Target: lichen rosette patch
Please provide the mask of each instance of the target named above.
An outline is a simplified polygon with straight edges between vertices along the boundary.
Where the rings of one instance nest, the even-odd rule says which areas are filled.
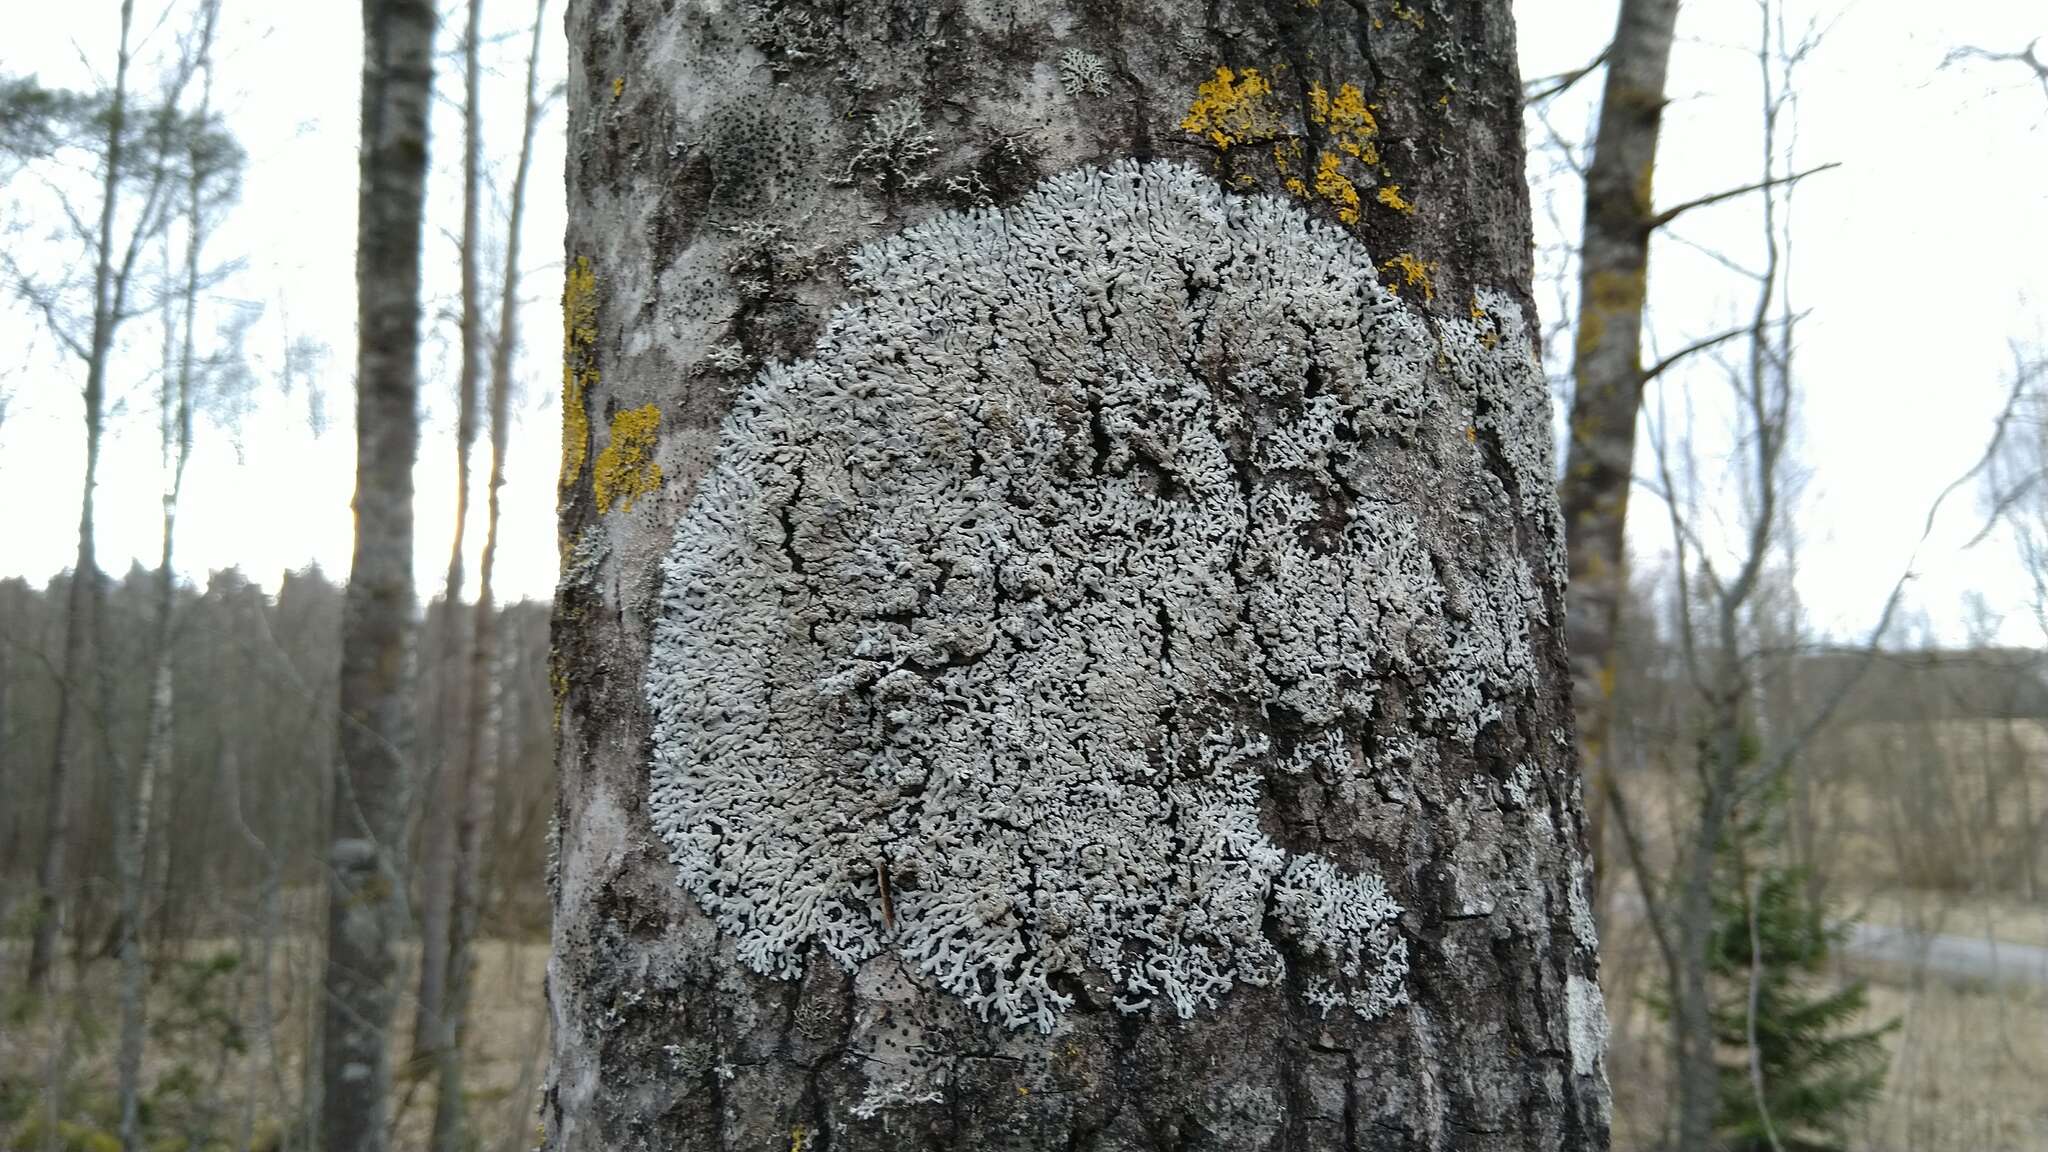
[[[1295,964],[1311,1003],[1372,1018],[1405,1003],[1408,956],[1397,902],[1356,843],[1330,855],[1278,841],[1274,780],[1293,774],[1360,779],[1397,754],[1405,771],[1425,770],[1434,739],[1465,740],[1535,683],[1527,636],[1538,583],[1509,540],[1467,541],[1497,563],[1434,564],[1427,503],[1387,490],[1384,444],[1473,453],[1473,422],[1546,418],[1541,389],[1510,301],[1493,301],[1482,333],[1445,334],[1382,288],[1359,242],[1277,196],[1233,196],[1188,167],[1126,163],[1060,175],[1005,210],[946,214],[860,251],[852,263],[861,298],[835,314],[810,359],[766,368],[737,399],[669,552],[646,689],[654,712],[652,810],[685,886],[756,971],[788,979],[823,957],[853,968],[887,950],[992,1021],[1050,1031],[1081,994],[1125,1012],[1194,1014],[1240,984],[1275,985]],[[1403,738],[1369,738],[1388,692],[1399,693]],[[1548,456],[1510,462],[1547,485]]]

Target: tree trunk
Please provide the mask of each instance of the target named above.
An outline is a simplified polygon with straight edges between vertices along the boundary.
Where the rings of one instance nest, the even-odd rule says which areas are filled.
[[[547,1144],[563,1148],[1601,1149],[1608,1143],[1603,1021],[1583,873],[1547,390],[1536,366],[1514,38],[1506,0],[1430,9],[1348,2],[1094,5],[683,4],[572,4],[560,584],[554,638],[559,764]]]
[[[60,925],[69,837],[69,786],[83,730],[86,682],[94,676],[87,664],[95,660],[100,592],[96,558],[94,505],[102,433],[106,368],[121,310],[120,289],[125,283],[126,265],[115,266],[115,223],[122,171],[133,0],[124,0],[120,12],[120,37],[113,95],[107,120],[107,144],[95,254],[94,305],[83,395],[86,448],[77,555],[67,600],[63,657],[58,679],[56,734],[43,823],[46,839],[38,874],[38,900],[27,975],[30,988],[46,994]]]
[[[445,1011],[446,1033],[438,1055],[437,1101],[432,1145],[436,1152],[455,1152],[464,1147],[463,1047],[474,972],[472,949],[482,906],[482,864],[497,776],[497,763],[483,750],[497,679],[498,625],[493,586],[508,434],[512,360],[518,339],[516,321],[519,287],[520,231],[539,107],[536,93],[545,0],[537,3],[527,66],[523,134],[509,207],[497,333],[492,347],[489,396],[490,468],[487,485],[486,532],[480,562],[469,671],[463,681],[465,696],[456,866],[452,890]]]
[[[329,1152],[384,1149],[389,1075],[388,1036],[396,990],[393,943],[403,926],[401,848],[408,787],[405,753],[412,720],[408,679],[415,600],[412,581],[412,472],[417,450],[417,368],[420,240],[435,11],[425,0],[364,0],[364,59],[357,264],[358,309],[356,538],[344,612],[339,690],[338,755],[330,819],[327,952],[323,991],[321,1146]]]
[[[172,758],[174,733],[173,642],[175,530],[183,477],[191,451],[194,328],[204,231],[202,195],[208,175],[197,137],[188,152],[189,170],[186,175],[186,243],[181,282],[175,295],[181,314],[166,302],[164,381],[160,401],[162,463],[168,474],[162,497],[160,556],[152,590],[151,683],[143,727],[145,744],[134,784],[123,797],[116,838],[120,907],[120,1035],[117,1082],[121,1147],[130,1152],[144,1147],[140,1110],[142,1064],[147,1034],[146,973],[142,947],[146,906],[148,845],[156,782]],[[202,4],[194,67],[208,70],[195,122],[201,132],[210,121],[210,50],[218,13],[217,0]],[[180,317],[175,355],[170,347],[173,315]]]
[[[470,466],[477,425],[477,398],[481,341],[477,267],[478,211],[480,192],[480,0],[469,0],[464,45],[463,223],[459,246],[460,274],[460,314],[455,521],[444,586],[441,636],[436,647],[442,671],[439,694],[441,751],[426,812],[425,856],[421,900],[421,963],[413,1042],[415,1060],[442,1051],[452,1040],[445,1008],[456,879],[458,828],[465,804],[462,766],[468,762],[465,700],[474,687],[462,682],[465,659],[462,620],[466,526],[470,500]]]
[[[1624,535],[1638,412],[1644,379],[1641,349],[1648,252],[1653,226],[1652,183],[1678,0],[1621,0],[1615,35],[1606,55],[1607,71],[1592,163],[1587,172],[1569,443],[1559,495],[1565,519],[1570,567],[1567,624],[1581,765],[1591,776],[1587,807],[1593,852],[1602,852],[1618,618],[1627,583]],[[1595,870],[1596,902],[1607,870]]]
[[[0,583],[0,788],[13,797],[27,794],[19,761],[11,705],[15,669],[14,656],[24,625],[18,587],[25,587],[25,582],[12,581]],[[25,822],[22,803],[8,805],[0,835],[0,876],[17,877]],[[0,885],[0,923],[11,923],[18,886],[11,884]]]

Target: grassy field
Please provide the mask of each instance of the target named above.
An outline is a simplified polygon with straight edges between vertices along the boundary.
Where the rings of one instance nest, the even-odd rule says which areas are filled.
[[[153,1149],[303,1148],[308,1041],[311,1029],[314,940],[293,940],[276,950],[269,991],[271,1029],[265,1032],[261,975],[227,942],[187,944],[151,985],[151,1036],[145,1068],[146,1129]],[[17,991],[0,1022],[0,1150],[39,1149],[54,1126],[58,1148],[97,1152],[113,1147],[118,1115],[113,1090],[117,1025],[114,964],[102,961],[91,966],[50,1004],[28,1004]],[[481,946],[472,1024],[465,1040],[466,1099],[477,1148],[531,1148],[537,1133],[534,1110],[545,1059],[546,1017],[542,993],[546,943],[490,941]],[[401,996],[392,1048],[397,1069],[393,1147],[425,1148],[435,1102],[431,1069],[406,1070],[413,1002]],[[19,948],[0,949],[0,973],[19,974]]]

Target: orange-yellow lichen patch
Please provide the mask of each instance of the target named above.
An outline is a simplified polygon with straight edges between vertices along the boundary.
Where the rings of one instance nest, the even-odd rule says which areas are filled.
[[[1406,214],[1412,214],[1415,210],[1415,203],[1402,197],[1399,184],[1387,184],[1379,187],[1376,193],[1376,199],[1382,204],[1396,211]]]
[[[1575,350],[1580,359],[1588,356],[1599,347],[1604,337],[1607,320],[1609,316],[1639,317],[1643,306],[1645,291],[1644,271],[1638,269],[1632,272],[1603,271],[1594,273],[1589,279],[1587,296],[1581,307]]]
[[[587,258],[579,257],[567,269],[563,296],[564,352],[562,395],[562,452],[558,486],[565,489],[576,481],[587,459],[590,431],[586,408],[588,390],[598,382],[594,351],[596,339],[596,283]]]
[[[1423,29],[1425,25],[1424,17],[1419,10],[1404,6],[1396,0],[1391,9],[1393,16],[1398,20],[1411,24],[1418,29]]]
[[[614,503],[622,501],[628,511],[638,498],[659,489],[662,479],[662,470],[654,458],[659,428],[660,414],[657,405],[649,404],[639,408],[619,411],[611,421],[609,442],[598,457],[593,470],[594,495],[599,509],[608,511]]]
[[[1393,274],[1387,285],[1388,290],[1397,294],[1402,287],[1418,288],[1425,303],[1433,301],[1434,289],[1432,276],[1435,266],[1434,262],[1424,262],[1413,254],[1403,252],[1381,264],[1382,270]]]
[[[1379,158],[1374,140],[1378,133],[1377,121],[1358,86],[1347,83],[1341,84],[1333,98],[1319,82],[1311,86],[1308,95],[1308,117],[1311,123],[1327,129],[1332,147],[1369,165],[1379,163]]]
[[[1350,179],[1340,172],[1341,158],[1335,153],[1325,152],[1320,155],[1315,175],[1314,190],[1318,197],[1334,205],[1341,220],[1346,223],[1356,223],[1360,217],[1360,198],[1356,187]]]
[[[1213,78],[1200,84],[1195,99],[1180,124],[1183,130],[1202,137],[1219,150],[1226,150],[1235,144],[1272,139],[1280,130],[1279,118],[1271,105],[1271,84],[1257,69],[1247,68],[1240,72],[1220,65]]]
[[[623,76],[615,78],[612,84],[612,95],[615,100],[622,96],[625,80]]]

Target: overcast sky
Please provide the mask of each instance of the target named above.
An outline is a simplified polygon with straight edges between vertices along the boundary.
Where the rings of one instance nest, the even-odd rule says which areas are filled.
[[[2038,0],[1962,0],[1934,7],[1902,0],[1831,0],[1791,14],[1796,26],[1817,15],[1828,32],[1802,70],[1796,145],[1800,164],[1841,163],[1799,187],[1793,289],[1809,315],[1799,342],[1800,588],[1816,625],[1845,637],[1866,628],[1905,563],[1933,497],[1978,456],[2007,384],[2011,341],[2048,345],[2048,95],[2017,66],[1939,67],[1957,44],[2016,49],[2048,31]],[[360,29],[356,5],[226,2],[216,99],[250,158],[241,203],[210,252],[243,263],[224,291],[263,312],[250,335],[259,393],[230,419],[201,423],[179,525],[180,568],[193,572],[236,565],[263,584],[313,560],[338,577],[348,570],[353,459],[353,222]],[[0,366],[0,388],[11,396],[0,432],[0,572],[42,581],[73,561],[82,452],[78,372],[11,302],[0,313],[0,339],[16,350]],[[562,161],[558,104],[534,158],[517,428],[511,439],[499,579],[506,595],[548,598],[553,586]],[[1740,1],[1690,4],[1682,18],[1655,196],[1667,204],[1754,179],[1759,165],[1755,8]],[[453,325],[460,68],[443,56],[426,266],[430,333],[424,356],[417,569],[423,596],[439,588],[453,517]],[[1754,265],[1758,242],[1753,198],[1691,217],[1652,252],[1652,338],[1665,351],[1739,321],[1749,289],[1700,249]],[[2004,640],[2039,643],[2022,573],[2000,538],[1959,553],[1982,519],[1976,491],[1960,492],[1923,554],[1911,602],[1946,639],[1961,638],[1972,592],[2005,618]],[[99,488],[101,565],[115,571],[158,550],[157,445],[145,356],[131,355],[115,390]],[[111,1],[29,7],[10,19],[0,73],[37,73],[46,84],[82,86],[112,58],[117,4]],[[1524,74],[1562,73],[1594,57],[1612,29],[1612,5],[1585,0],[1519,0]],[[487,95],[486,144],[509,188],[529,4],[486,6],[497,69]],[[1578,229],[1577,190],[1567,170],[1533,159],[1539,250],[1552,253]],[[1697,411],[1710,474],[1722,378],[1705,362],[1663,382],[1665,403]],[[316,395],[276,384],[285,342],[304,336],[331,346]],[[1554,104],[1551,122],[1564,137],[1588,137],[1597,78]],[[1661,508],[1639,493],[1630,545],[1644,567],[1659,557]],[[553,0],[542,75],[551,83],[564,73],[559,0]],[[1708,474],[1709,495],[1729,488]]]

